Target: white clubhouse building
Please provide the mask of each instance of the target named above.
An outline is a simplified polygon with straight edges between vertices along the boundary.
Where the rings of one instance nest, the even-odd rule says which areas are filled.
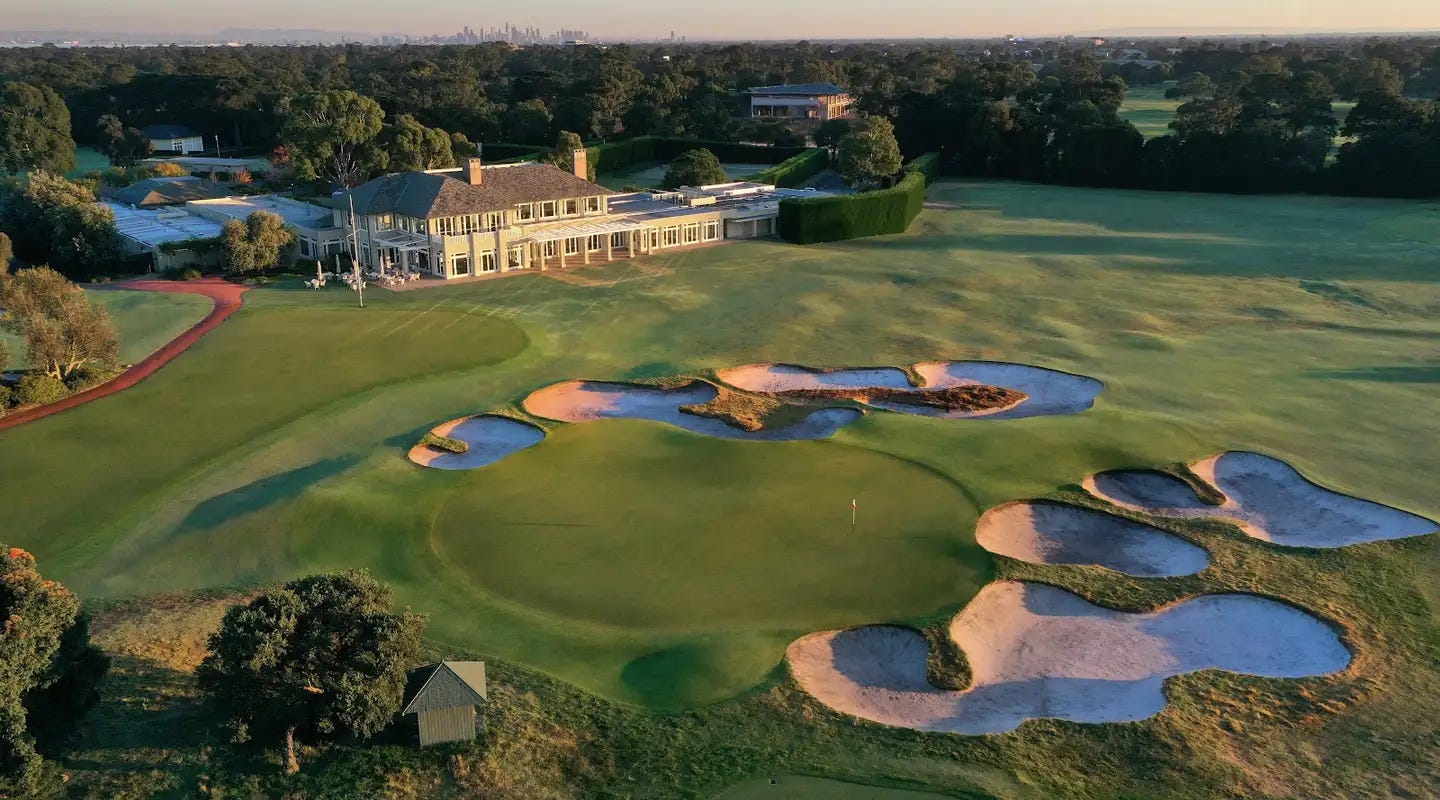
[[[674,192],[617,194],[583,178],[587,171],[584,150],[574,152],[575,174],[546,163],[484,165],[474,157],[458,169],[398,173],[380,177],[333,198],[334,222],[358,247],[360,262],[366,269],[400,269],[447,279],[534,269],[563,268],[722,241],[772,235],[781,197],[814,195],[813,190],[786,190],[763,184],[737,183],[682,188]]]

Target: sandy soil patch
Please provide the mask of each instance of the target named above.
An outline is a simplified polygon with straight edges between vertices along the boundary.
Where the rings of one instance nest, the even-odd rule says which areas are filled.
[[[584,422],[607,418],[643,419],[662,422],[699,434],[722,438],[763,441],[790,441],[828,438],[841,428],[861,418],[863,414],[857,409],[834,408],[817,410],[796,423],[781,427],[749,431],[718,419],[682,412],[681,407],[703,405],[712,401],[718,393],[715,387],[701,381],[671,388],[582,380],[564,382],[534,392],[523,402],[526,410],[540,417],[566,422]]]
[[[1436,522],[1399,509],[1336,492],[1313,483],[1284,461],[1260,453],[1232,451],[1192,464],[1191,471],[1225,497],[1223,505],[1206,505],[1180,480],[1150,471],[1104,472],[1086,479],[1083,486],[1090,492],[1117,505],[1160,516],[1183,518],[1218,518],[1234,521],[1250,537],[1285,546],[1324,548],[1431,534],[1440,529]]]
[[[1209,565],[1209,555],[1204,549],[1158,528],[1089,509],[1049,502],[1015,502],[996,507],[986,512],[977,523],[976,541],[988,551],[1030,563],[1052,564],[1094,565],[1137,577],[1169,577],[1197,573]]]
[[[949,632],[969,658],[974,678],[971,688],[958,692],[933,688],[925,679],[926,643],[917,632],[887,625],[811,634],[792,643],[786,656],[797,682],[823,704],[841,712],[885,725],[974,735],[1009,732],[1028,719],[1053,718],[1090,723],[1133,721],[1153,716],[1165,707],[1164,680],[1172,676],[1210,668],[1269,677],[1299,677],[1332,673],[1347,667],[1351,656],[1333,629],[1312,615],[1285,603],[1242,594],[1203,595],[1149,614],[1131,614],[1104,609],[1064,590],[1039,584],[1005,582],[988,585],[953,621]]]
[[[1028,395],[1028,400],[1016,407],[988,416],[987,419],[1009,419],[1076,414],[1091,409],[1104,384],[1093,378],[1030,365],[1001,362],[973,361],[938,361],[915,364],[914,369],[924,380],[926,388],[942,388],[975,384],[1005,387]]]
[[[470,470],[493,464],[512,454],[534,446],[544,440],[545,432],[536,426],[501,416],[482,415],[453,420],[439,425],[431,431],[434,435],[464,441],[468,447],[465,453],[452,453],[426,445],[418,445],[409,450],[408,459],[415,463],[430,468],[450,470]]]

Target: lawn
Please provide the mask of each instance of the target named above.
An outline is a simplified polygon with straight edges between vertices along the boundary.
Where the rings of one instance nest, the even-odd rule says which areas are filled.
[[[533,694],[551,720],[614,757],[590,777],[618,797],[708,797],[745,780],[800,772],[867,784],[996,797],[1431,797],[1440,785],[1440,672],[1436,537],[1323,552],[1284,551],[1229,533],[1173,523],[1215,551],[1217,568],[1201,580],[1139,581],[1091,570],[996,564],[997,575],[1047,580],[1116,607],[1149,607],[1198,590],[1262,591],[1300,604],[1340,624],[1358,659],[1347,674],[1299,682],[1198,674],[1171,682],[1172,708],[1149,722],[1104,727],[1034,722],[1011,735],[981,738],[926,735],[848,723],[803,698],[778,669],[785,639],[798,629],[882,621],[934,626],[963,604],[989,569],[971,550],[974,513],[1004,501],[1056,493],[1094,470],[1174,463],[1237,447],[1275,453],[1322,483],[1436,518],[1440,288],[1430,228],[1436,204],[1375,200],[1158,194],[975,182],[940,182],[930,194],[958,208],[925,211],[907,235],[803,248],[762,240],[589,268],[368,297],[362,312],[348,292],[257,288],[237,315],[157,376],[111,399],[2,433],[7,542],[34,549],[46,572],[92,598],[262,583],[317,569],[366,566],[394,585],[401,602],[431,613],[434,652],[489,658],[495,685]],[[1076,416],[1007,421],[953,421],[875,414],[823,443],[720,443],[638,421],[552,427],[548,441],[484,471],[444,475],[407,464],[403,450],[439,420],[509,406],[555,380],[664,377],[768,359],[820,365],[907,364],[935,357],[1016,360],[1090,375],[1107,382],[1094,410]],[[848,498],[858,495],[861,524],[848,533]],[[419,775],[442,761],[404,761]]]
[[[136,363],[202,319],[213,307],[207,298],[193,295],[121,290],[91,291],[90,298],[109,312],[119,332],[121,341],[120,356],[121,363]],[[12,364],[19,364],[23,362],[25,352],[22,340],[10,334],[0,333],[0,338],[9,344]]]
[[[654,188],[660,185],[666,173],[666,164],[655,162],[649,162],[630,166],[618,172],[604,174],[597,176],[597,182],[609,189],[620,190],[628,186],[636,186],[644,188]],[[722,162],[721,166],[731,180],[740,180],[768,169],[772,164]]]

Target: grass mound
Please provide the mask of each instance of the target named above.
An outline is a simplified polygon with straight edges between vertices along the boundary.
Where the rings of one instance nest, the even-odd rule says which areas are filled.
[[[424,434],[418,445],[432,447],[453,454],[462,455],[469,451],[468,443],[451,437],[439,435],[432,432]]]
[[[1025,393],[1002,387],[983,385],[967,385],[936,389],[905,390],[885,388],[833,389],[814,389],[792,390],[780,393],[781,397],[815,400],[846,399],[869,405],[887,403],[936,409],[951,412],[978,412],[1012,407],[1029,398]]]

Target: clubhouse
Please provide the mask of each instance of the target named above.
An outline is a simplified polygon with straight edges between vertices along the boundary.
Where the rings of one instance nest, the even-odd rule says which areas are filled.
[[[573,174],[547,162],[487,165],[472,157],[461,168],[388,174],[332,198],[335,226],[357,243],[361,265],[368,269],[408,271],[445,279],[567,267],[773,234],[782,197],[814,195],[814,190],[787,190],[764,184],[738,182],[655,193],[615,193],[586,179],[587,169],[585,150],[575,150]]]

